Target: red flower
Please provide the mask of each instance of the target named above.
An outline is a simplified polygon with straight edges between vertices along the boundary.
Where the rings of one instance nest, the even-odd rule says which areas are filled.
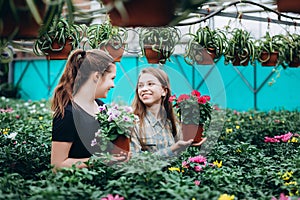
[[[211,99],[210,96],[206,95],[201,96],[206,99],[208,101],[212,100]]]
[[[190,99],[190,96],[186,94],[183,94],[179,96],[177,102],[178,103],[182,102],[182,101]]]
[[[173,95],[169,97],[169,102],[173,102],[176,98],[176,95]]]
[[[191,93],[192,96],[200,97],[201,95],[201,93],[199,91],[195,90],[194,89]]]
[[[203,96],[199,97],[198,98],[198,103],[203,104],[205,104],[207,101],[207,99]]]

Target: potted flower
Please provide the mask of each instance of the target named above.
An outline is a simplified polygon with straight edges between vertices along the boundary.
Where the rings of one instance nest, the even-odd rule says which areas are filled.
[[[88,42],[91,48],[99,48],[106,51],[114,58],[115,62],[119,62],[124,52],[125,41],[126,41],[128,35],[127,30],[121,27],[114,26],[109,22],[111,21],[105,21],[104,23],[100,24],[94,24],[90,25],[87,29],[87,34]]]
[[[36,55],[41,56],[46,55],[48,59],[66,59],[71,51],[76,48],[77,48],[83,36],[82,37],[84,31],[82,27],[78,25],[69,22],[64,18],[55,18],[50,25],[47,30],[38,37],[34,44],[33,51]]]
[[[238,28],[236,28],[229,32],[230,36],[228,41],[228,45],[224,53],[225,60],[225,64],[227,64],[230,62],[235,66],[239,66],[239,65],[243,66],[247,66],[250,59],[251,64],[253,64],[256,58],[256,51],[255,47],[254,40],[249,32],[245,30]]]
[[[92,145],[98,144],[103,152],[106,148],[110,153],[115,154],[119,154],[122,150],[125,154],[125,152],[129,152],[131,131],[134,125],[137,120],[137,116],[133,114],[131,107],[127,106],[122,106],[115,104],[104,104],[103,106],[99,106],[99,112],[96,116],[96,119],[100,122],[100,127],[99,131],[95,134],[96,138],[92,141]]]
[[[212,64],[220,59],[220,58],[223,54],[224,50],[227,46],[227,42],[225,32],[219,29],[212,29],[207,26],[203,28],[199,27],[195,34],[190,32],[188,35],[192,37],[189,42],[186,49],[186,53],[184,56],[185,61],[189,64],[193,65],[196,61],[196,63],[205,65],[206,64]]]
[[[175,45],[179,42],[180,38],[180,31],[178,28],[174,27],[142,27],[139,34],[139,42],[141,47],[142,53],[147,59],[148,63],[157,63],[164,64],[170,57],[174,51],[175,49]]]
[[[211,119],[212,107],[210,101],[210,96],[206,95],[201,95],[200,91],[194,90],[189,94],[181,94],[177,99],[176,95],[171,96],[169,100],[170,102],[174,102],[174,106],[177,112],[179,119],[182,124],[183,138],[185,140],[194,139],[194,143],[198,143],[201,141],[204,128],[204,126],[209,127],[209,123]]]
[[[266,32],[266,35],[260,39],[256,41],[257,57],[257,59],[261,62],[262,66],[275,66],[278,64],[282,63],[283,59],[283,49],[285,45],[284,40],[285,42],[285,36],[280,34],[272,36],[271,36],[269,32]]]

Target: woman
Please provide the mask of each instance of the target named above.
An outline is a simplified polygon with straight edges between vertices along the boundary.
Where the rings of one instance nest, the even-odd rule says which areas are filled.
[[[168,101],[171,94],[169,79],[166,73],[162,70],[157,68],[150,67],[142,70],[138,78],[138,82],[136,88],[136,92],[132,106],[135,114],[139,116],[140,122],[134,129],[131,140],[131,152],[136,153],[143,151],[149,151],[161,156],[169,157],[181,152],[189,146],[193,140],[185,141],[182,140],[182,134],[180,126],[176,121],[176,117],[174,114],[172,104]]]
[[[51,159],[51,164],[54,165],[54,171],[56,168],[69,167],[75,164],[79,169],[88,166],[84,163],[88,161],[91,155],[98,151],[99,147],[96,146],[92,147],[91,142],[99,128],[99,122],[94,118],[98,110],[98,106],[104,104],[97,98],[106,98],[108,91],[114,87],[114,81],[116,74],[116,66],[113,62],[113,58],[103,51],[95,49],[86,51],[79,49],[73,52],[69,57],[64,71],[58,85],[55,90],[51,108],[54,112],[53,117],[52,140]]]

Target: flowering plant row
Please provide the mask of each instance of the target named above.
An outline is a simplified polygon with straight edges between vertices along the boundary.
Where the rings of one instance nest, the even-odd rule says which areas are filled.
[[[177,99],[176,95],[172,95],[169,99],[170,102],[174,102],[174,105],[173,105],[176,109],[181,122],[184,124],[194,124],[198,125],[203,124],[209,120],[211,119],[212,107],[210,101],[210,96],[206,95],[202,95],[202,97],[200,92],[196,90],[194,90],[189,94],[181,94]]]

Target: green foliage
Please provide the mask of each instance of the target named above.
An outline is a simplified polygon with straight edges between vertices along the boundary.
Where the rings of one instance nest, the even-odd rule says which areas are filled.
[[[228,32],[229,33],[228,40],[228,45],[224,53],[225,60],[225,64],[227,64],[230,62],[234,63],[239,58],[241,65],[245,64],[249,59],[252,64],[253,64],[256,58],[256,51],[254,43],[254,40],[249,32],[246,30],[238,28],[234,28],[233,30]]]
[[[194,64],[195,61],[201,61],[201,57],[200,57],[196,55],[201,55],[201,51],[204,47],[206,49],[208,54],[212,53],[213,52],[215,54],[214,61],[218,61],[223,54],[225,49],[227,48],[227,39],[224,31],[223,31],[219,29],[212,29],[207,26],[203,27],[199,27],[196,32],[197,33],[191,33],[191,31],[188,35],[192,36],[187,46],[185,55],[184,56],[185,61],[190,64]],[[211,50],[212,52],[208,51]]]
[[[50,163],[51,141],[51,113],[47,101],[28,102],[0,97],[0,162],[1,166],[0,175],[0,199],[101,199],[109,194],[122,196],[126,199],[205,199],[218,199],[222,194],[234,195],[234,199],[256,199],[269,200],[273,197],[278,198],[282,195],[292,196],[291,200],[299,198],[300,172],[299,138],[297,134],[300,130],[300,111],[278,111],[260,112],[256,111],[240,112],[229,110],[215,110],[212,114],[212,129],[208,129],[208,140],[203,147],[190,147],[177,157],[167,160],[148,153],[133,156],[128,162],[112,164],[108,155],[95,155],[87,163],[90,168],[80,169],[74,167],[59,170],[56,174],[52,173]],[[264,142],[264,137],[273,137],[287,133],[291,132],[295,137],[287,142],[269,143]],[[207,159],[205,163],[192,163],[190,158],[202,155]],[[197,171],[193,167],[204,164],[201,170]],[[189,161],[190,167],[183,166],[182,161]],[[203,148],[209,146],[209,151]]]
[[[125,28],[113,26],[110,22],[111,21],[105,21],[104,23],[100,24],[93,24],[88,27],[87,30],[86,35],[87,33],[88,42],[91,48],[95,49],[106,45],[109,44],[115,49],[119,49],[119,48],[123,47],[124,44],[128,36],[127,30]]]
[[[178,43],[180,39],[180,30],[175,27],[168,26],[164,27],[142,27],[139,32],[139,41],[140,45],[143,55],[145,55],[145,48],[152,48],[152,50],[157,52],[161,54],[163,59],[159,62],[164,63],[167,59],[168,61],[170,57],[173,53],[175,49],[175,47]]]

